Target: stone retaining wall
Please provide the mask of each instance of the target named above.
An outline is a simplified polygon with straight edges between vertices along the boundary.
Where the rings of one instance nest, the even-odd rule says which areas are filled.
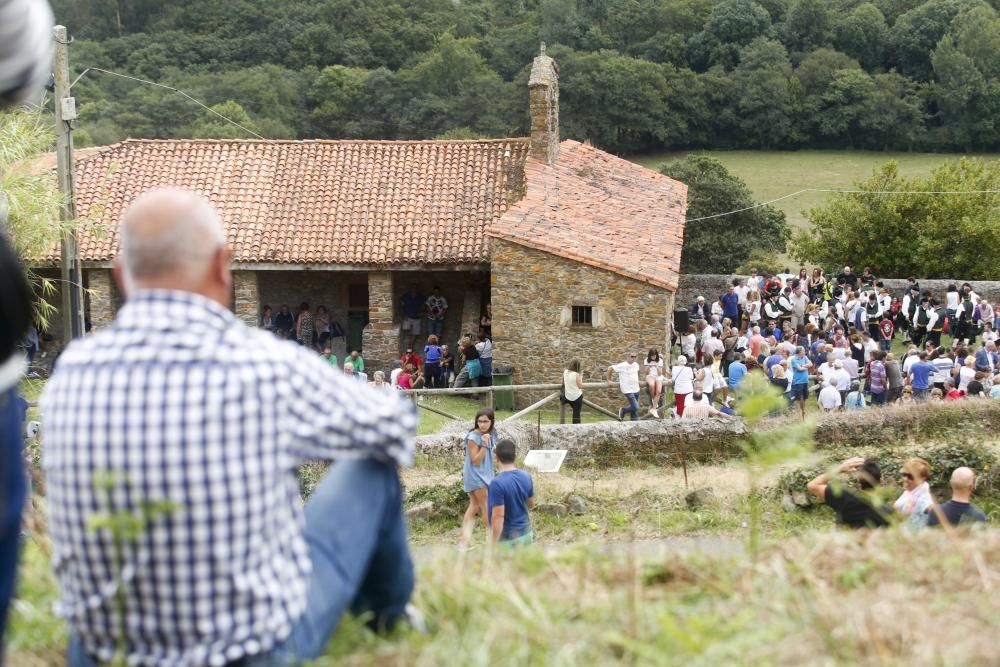
[[[498,437],[514,439],[521,457],[530,449],[564,449],[569,451],[567,463],[612,466],[655,463],[679,464],[679,452],[685,451],[691,461],[733,457],[740,452],[739,441],[747,432],[742,419],[726,418],[711,418],[703,420],[649,420],[637,422],[606,422],[576,425],[543,425],[540,430],[541,444],[537,426],[522,420],[500,422],[497,427]],[[453,422],[436,434],[417,437],[416,444],[418,454],[459,458],[463,456],[463,440],[471,426],[471,422]]]

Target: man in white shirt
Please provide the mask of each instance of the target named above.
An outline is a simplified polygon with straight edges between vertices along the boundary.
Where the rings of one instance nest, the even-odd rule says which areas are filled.
[[[833,349],[832,345],[826,345],[827,356],[827,360],[818,367],[817,371],[821,385],[832,380],[835,369],[834,365],[835,359],[832,354]]]
[[[918,361],[919,352],[916,345],[911,345],[904,359],[902,367],[902,372],[904,376],[908,376],[912,365]]]
[[[831,378],[837,391],[841,392],[842,403],[850,389],[851,383],[851,378],[849,373],[844,367],[844,360],[836,360],[834,363],[834,372]]]
[[[632,421],[638,421],[639,403],[639,380],[638,376],[640,368],[637,362],[637,353],[629,352],[625,361],[607,367],[607,381],[612,381],[613,374],[617,373],[621,391],[629,403],[628,407],[618,408],[619,419],[623,419],[625,411],[629,413]]]
[[[695,359],[695,354],[696,338],[694,333],[689,328],[687,332],[680,335],[680,341],[681,353],[690,359]]]
[[[833,384],[832,381],[826,381],[818,397],[818,402],[820,407],[823,411],[830,412],[839,409],[842,404],[842,398],[840,393]]]

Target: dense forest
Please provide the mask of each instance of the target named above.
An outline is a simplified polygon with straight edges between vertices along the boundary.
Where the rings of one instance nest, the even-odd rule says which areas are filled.
[[[70,51],[74,73],[93,66],[180,88],[268,138],[397,138],[520,136],[527,132],[527,72],[542,40],[561,67],[561,124],[563,136],[588,140],[617,153],[698,147],[798,148],[823,147],[918,150],[994,150],[1000,146],[1000,0],[634,0],[107,0],[54,0],[57,17],[76,39]],[[172,91],[92,71],[74,89],[81,115],[80,142],[109,143],[125,137],[240,137],[248,135]]]

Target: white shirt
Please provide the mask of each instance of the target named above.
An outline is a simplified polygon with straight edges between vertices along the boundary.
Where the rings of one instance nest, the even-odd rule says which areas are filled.
[[[647,376],[657,378],[662,375],[663,363],[662,359],[651,361],[647,359],[644,363]]]
[[[915,354],[907,355],[903,362],[902,371],[904,376],[909,375],[910,368],[919,360],[919,355]]]
[[[827,380],[830,380],[833,376],[835,369],[831,362],[825,362],[819,366],[817,370],[821,378],[823,384],[825,384]]]
[[[968,384],[975,378],[975,369],[964,366],[960,368],[958,378],[959,382],[957,388],[962,391],[967,391]]]
[[[748,301],[745,307],[751,322],[758,322],[761,318],[761,303],[759,299]]]
[[[818,398],[819,404],[824,410],[832,410],[841,406],[842,402],[841,396],[838,390],[834,386],[823,386]]]
[[[564,373],[563,381],[565,398],[570,401],[574,401],[581,396],[583,392],[577,385],[577,379],[579,374],[573,371],[566,369]]]
[[[673,390],[675,394],[688,394],[693,391],[694,371],[687,366],[674,366],[672,370]]]
[[[738,303],[741,305],[745,304],[750,290],[749,286],[738,286],[734,288],[734,290],[738,297]]]
[[[703,389],[702,396],[697,400],[694,399],[694,393],[689,393],[685,398],[684,404],[685,408],[689,407],[696,404],[704,405],[709,406],[711,405],[706,394],[705,394]]]
[[[680,342],[682,353],[690,359],[695,356],[695,351],[696,339],[694,333],[689,333],[681,336]]]
[[[612,366],[612,370],[618,374],[620,389],[623,394],[639,393],[639,382],[638,377],[639,371],[639,367],[638,363],[624,361]]]
[[[836,391],[847,391],[850,389],[851,381],[851,377],[848,371],[842,368],[838,369],[835,369],[831,379],[835,382]]]
[[[946,309],[953,311],[957,311],[960,301],[960,296],[958,292],[946,292]]]
[[[703,377],[701,381],[703,385],[703,392],[708,393],[713,393],[715,384],[714,381],[714,374],[711,365],[706,365],[699,372],[703,371]]]

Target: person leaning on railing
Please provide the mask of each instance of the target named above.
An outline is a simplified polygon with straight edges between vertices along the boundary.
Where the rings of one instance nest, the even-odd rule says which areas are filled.
[[[581,417],[583,397],[583,381],[580,369],[581,367],[579,359],[573,359],[567,365],[563,375],[563,380],[562,399],[565,403],[569,404],[572,410],[572,423],[577,424],[581,423]]]

